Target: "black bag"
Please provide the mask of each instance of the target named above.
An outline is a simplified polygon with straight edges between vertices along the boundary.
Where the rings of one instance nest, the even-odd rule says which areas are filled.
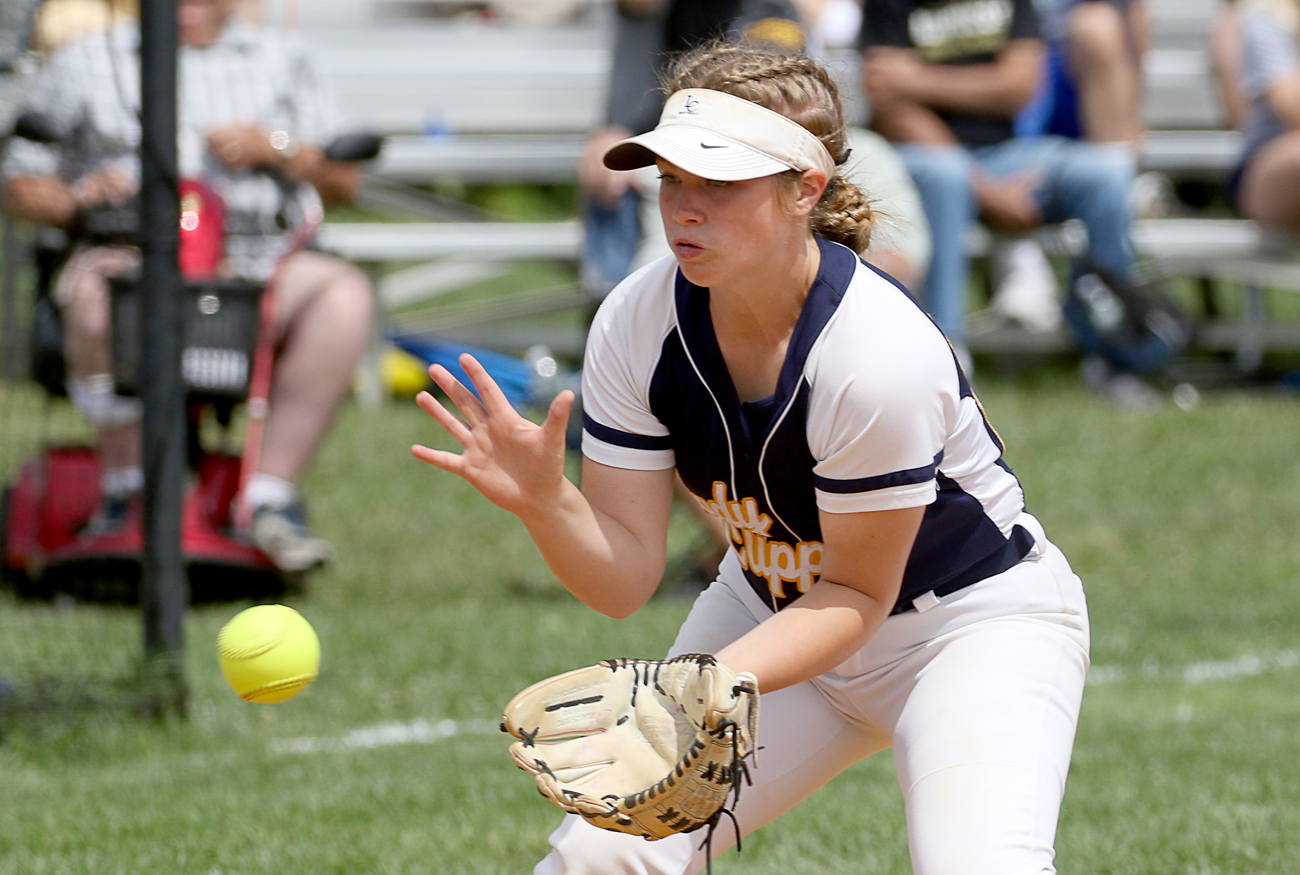
[[[241,279],[186,280],[182,283],[180,309],[182,340],[181,361],[182,379],[189,397],[244,399],[247,394],[260,324],[260,304],[265,285]],[[147,374],[143,372],[143,297],[138,274],[110,278],[114,384],[119,395],[137,395]]]
[[[1113,368],[1130,373],[1148,375],[1160,371],[1192,341],[1193,325],[1188,317],[1157,281],[1132,282],[1090,265],[1075,270],[1063,308],[1065,320],[1083,352],[1101,355]]]

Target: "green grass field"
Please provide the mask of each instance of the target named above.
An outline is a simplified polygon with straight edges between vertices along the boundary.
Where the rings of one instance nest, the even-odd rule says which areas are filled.
[[[115,713],[17,724],[0,742],[0,873],[181,873],[239,875],[302,873],[527,873],[541,853],[557,814],[510,763],[495,723],[511,694],[536,679],[612,655],[657,656],[667,645],[688,604],[663,596],[628,621],[610,621],[579,605],[553,582],[521,527],[454,479],[410,459],[411,442],[447,442],[411,403],[378,410],[347,409],[305,486],[317,527],[338,546],[339,562],[292,602],[315,624],[325,649],[322,676],[303,696],[277,707],[239,701],[219,676],[212,649],[217,630],[242,604],[196,607],[187,619],[187,670],[192,695],[189,719],[152,724]],[[1046,373],[1024,382],[986,378],[978,388],[1035,511],[1084,578],[1092,605],[1094,662],[1058,838],[1058,869],[1080,875],[1279,873],[1300,871],[1300,454],[1300,405],[1294,397],[1211,396],[1195,410],[1121,411],[1085,396],[1072,376]],[[761,875],[910,872],[900,798],[887,755],[855,766],[821,794],[715,863],[715,872]],[[57,664],[128,672],[140,639],[137,615],[129,610],[16,603],[0,593],[0,677]],[[695,534],[684,515],[673,526],[673,549],[680,552]]]

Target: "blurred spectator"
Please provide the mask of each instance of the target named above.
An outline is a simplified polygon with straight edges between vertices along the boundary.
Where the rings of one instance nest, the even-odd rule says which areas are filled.
[[[311,56],[296,39],[256,28],[231,17],[236,0],[180,0],[177,6],[179,30],[179,165],[183,177],[200,178],[223,199],[227,220],[225,273],[266,281],[286,242],[285,216],[353,197],[360,179],[356,165],[326,160],[321,145],[335,134],[333,111]],[[364,276],[349,265],[319,252],[299,252],[287,260],[278,287],[278,348],[261,466],[242,498],[254,512],[249,536],[285,570],[300,570],[327,560],[330,547],[307,528],[296,485],[349,389],[355,365],[370,336],[372,295]],[[139,27],[132,21],[102,33],[73,40],[50,56],[26,107],[45,116],[61,137],[55,145],[13,140],[4,168],[8,210],[18,218],[69,229],[86,209],[125,205],[139,188]],[[60,273],[53,293],[62,310],[69,397],[96,430],[104,497],[91,527],[106,531],[125,524],[136,508],[142,482],[138,400],[115,395],[112,381],[108,277],[136,271],[140,258],[135,246],[81,244]],[[236,221],[246,230],[230,233]]]
[[[990,4],[981,0],[869,0],[865,8],[860,43],[864,53],[864,81],[873,111],[873,127],[896,144],[921,193],[933,237],[933,254],[925,282],[924,301],[967,365],[966,327],[969,263],[964,237],[969,223],[978,216],[1000,231],[1021,234],[1046,222],[1078,217],[1086,224],[1090,242],[1088,259],[1098,267],[1125,279],[1130,273],[1128,190],[1134,176],[1134,162],[1128,152],[1057,136],[1015,137],[1013,120],[1034,93],[1044,53],[1032,0]]]
[[[608,148],[622,139],[650,130],[657,124],[663,101],[658,81],[672,56],[712,38],[757,38],[800,52],[806,42],[795,8],[786,2],[738,2],[734,0],[618,0],[615,38],[605,124],[590,134],[578,169],[585,200],[586,248],[583,269],[585,286],[599,300],[631,271],[634,265],[651,259],[637,253],[643,242],[643,231],[649,235],[658,224],[657,207],[647,195],[657,188],[657,171],[653,166],[640,171],[620,172],[607,169],[601,159]]]
[[[761,41],[795,52],[806,48],[801,12],[789,3],[766,0],[620,0],[613,67],[610,82],[607,124],[590,134],[580,170],[586,205],[587,238],[583,280],[594,298],[602,297],[633,269],[669,252],[657,206],[657,168],[619,173],[605,168],[600,158],[612,143],[655,127],[663,104],[658,77],[671,56],[709,39],[720,37]],[[889,217],[879,228],[866,258],[908,284],[923,275],[931,245],[917,193],[894,151],[875,134],[860,129],[850,132],[850,165],[858,169],[854,180],[879,199],[878,208]]]
[[[576,16],[582,9],[585,4],[579,0],[494,0],[488,5],[491,12],[502,19],[532,26],[546,26],[559,24]]]
[[[1016,134],[1033,136],[1050,134],[1124,146],[1136,157],[1145,129],[1142,107],[1142,58],[1151,39],[1144,0],[1034,0],[1047,50],[1035,96],[1016,118]],[[1055,276],[1042,250],[1032,242],[1024,239],[1000,250],[994,263],[995,292],[993,309],[1032,328],[1053,329],[1059,326],[1060,316]],[[1164,213],[1171,195],[1168,180],[1159,174],[1145,174],[1136,178],[1129,196],[1135,212],[1144,216]]]
[[[1242,88],[1249,102],[1242,123],[1243,155],[1230,185],[1241,215],[1266,225],[1295,230],[1300,228],[1300,36],[1300,0],[1241,0]]]
[[[104,31],[122,22],[138,18],[139,10],[138,0],[39,0],[34,6],[31,33],[31,48],[35,51],[47,54],[53,52],[64,44],[86,35]]]
[[[808,34],[808,54],[819,58],[828,50],[840,49],[853,47],[860,29],[862,10],[862,0],[795,0],[795,5],[806,26]]]
[[[1216,11],[1211,21],[1207,36],[1211,68],[1224,114],[1225,128],[1240,130],[1246,111],[1247,100],[1242,88],[1242,43],[1239,4],[1234,0],[1224,0]]]
[[[1035,100],[1039,117],[1026,122],[1032,127],[1027,133],[1050,133],[1102,143],[1123,143],[1136,150],[1146,129],[1142,111],[1142,58],[1150,44],[1150,28],[1144,0],[1035,0],[1048,53],[1040,99]]]

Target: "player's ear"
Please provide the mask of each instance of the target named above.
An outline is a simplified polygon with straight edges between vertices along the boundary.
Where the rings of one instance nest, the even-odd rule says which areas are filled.
[[[791,205],[791,214],[798,218],[805,218],[811,214],[820,200],[828,182],[827,176],[823,170],[816,168],[812,168],[803,171],[798,178],[794,201]]]

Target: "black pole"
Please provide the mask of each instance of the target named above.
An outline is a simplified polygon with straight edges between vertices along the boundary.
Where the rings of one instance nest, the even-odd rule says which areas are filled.
[[[184,713],[186,695],[183,671],[183,620],[186,603],[186,579],[181,547],[181,510],[185,463],[184,393],[180,366],[182,339],[181,279],[178,265],[179,219],[177,140],[177,18],[174,0],[142,0],[140,11],[141,129],[141,306],[144,499],[145,544],[141,572],[141,595],[146,659],[152,675],[161,683],[155,703],[160,710]]]

